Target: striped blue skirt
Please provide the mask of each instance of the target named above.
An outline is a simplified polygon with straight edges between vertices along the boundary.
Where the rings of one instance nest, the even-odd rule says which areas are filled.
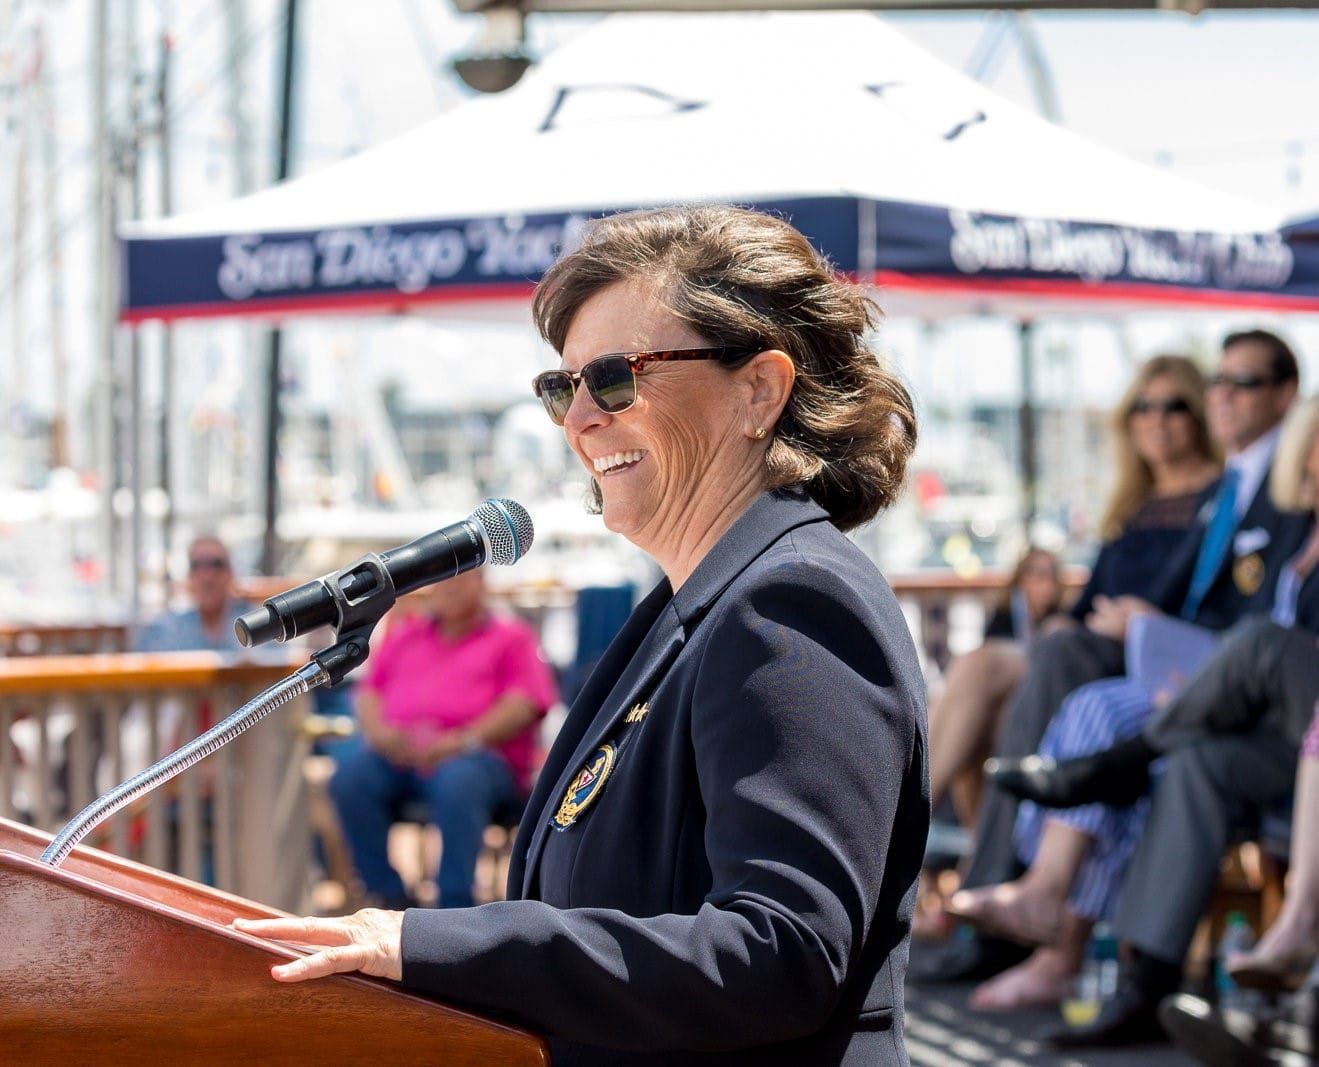
[[[1092,838],[1093,844],[1069,893],[1069,905],[1078,916],[1097,921],[1110,917],[1125,870],[1145,825],[1150,802],[1147,796],[1129,808],[1092,804],[1069,809],[1046,809],[1026,800],[1019,805],[1015,829],[1015,844],[1019,857],[1028,864],[1034,861],[1046,820],[1051,819],[1070,825]],[[1153,711],[1148,691],[1124,677],[1089,683],[1070,693],[1052,720],[1042,740],[1038,753],[1060,760],[1093,753],[1139,733]]]

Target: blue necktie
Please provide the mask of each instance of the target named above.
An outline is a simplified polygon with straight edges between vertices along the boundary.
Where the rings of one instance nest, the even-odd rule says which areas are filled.
[[[1213,584],[1221,566],[1237,523],[1235,505],[1240,476],[1239,470],[1229,466],[1224,472],[1215,502],[1215,508],[1202,540],[1188,591],[1180,614],[1183,619],[1194,620],[1205,596]]]

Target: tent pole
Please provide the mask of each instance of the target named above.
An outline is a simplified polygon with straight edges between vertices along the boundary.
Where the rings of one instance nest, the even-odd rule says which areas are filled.
[[[1030,544],[1031,532],[1037,512],[1037,488],[1038,474],[1036,450],[1036,424],[1034,403],[1033,343],[1035,323],[1023,318],[1018,324],[1021,395],[1019,410],[1020,465],[1022,487],[1024,544]]]
[[[282,329],[276,325],[270,332],[268,349],[267,404],[265,434],[265,474],[264,489],[265,523],[261,559],[261,573],[273,576],[279,563],[279,549],[276,528],[278,509],[278,439],[282,419],[280,395],[282,347]],[[285,0],[285,18],[276,181],[282,181],[289,175],[296,32],[297,0]]]

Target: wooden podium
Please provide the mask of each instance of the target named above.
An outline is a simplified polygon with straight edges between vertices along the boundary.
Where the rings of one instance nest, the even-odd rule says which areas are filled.
[[[39,862],[51,836],[0,818],[0,1059],[14,1064],[183,1062],[188,1063],[342,1063],[360,1059],[379,1063],[455,1067],[548,1067],[547,1045],[535,1035],[405,992],[393,983],[360,975],[345,975],[289,985],[274,982],[268,970],[276,961],[301,956],[299,950],[232,931],[226,926],[233,917],[276,917],[278,911],[94,849],[76,848],[58,868]]]

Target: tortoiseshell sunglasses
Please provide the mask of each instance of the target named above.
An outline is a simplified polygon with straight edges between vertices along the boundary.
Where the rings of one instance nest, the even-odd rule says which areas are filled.
[[[542,401],[549,416],[556,425],[563,425],[579,383],[584,383],[591,399],[602,412],[617,414],[627,410],[634,404],[637,396],[636,376],[640,367],[649,362],[704,360],[718,360],[730,363],[749,358],[763,349],[758,348],[717,347],[707,348],[631,353],[612,353],[599,356],[586,363],[579,372],[560,370],[544,372],[533,379],[533,391]]]

